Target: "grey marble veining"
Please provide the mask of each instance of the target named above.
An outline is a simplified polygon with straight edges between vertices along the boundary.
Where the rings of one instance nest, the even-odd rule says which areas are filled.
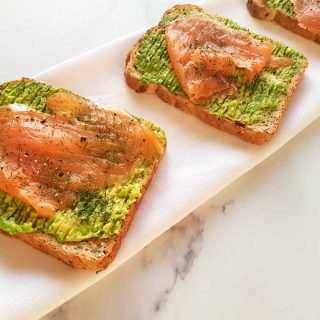
[[[180,245],[179,247],[183,246],[183,248],[176,248],[175,252],[177,252],[175,261],[172,262],[172,280],[168,287],[160,294],[154,305],[154,311],[157,312],[161,311],[170,297],[171,292],[175,289],[177,282],[181,280],[183,281],[191,270],[195,260],[201,251],[201,245],[203,240],[204,222],[198,215],[190,214],[189,218],[181,223],[171,228],[170,231],[172,239],[171,243]]]

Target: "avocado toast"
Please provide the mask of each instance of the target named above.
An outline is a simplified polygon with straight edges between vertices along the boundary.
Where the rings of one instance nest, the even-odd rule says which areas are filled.
[[[290,31],[304,37],[304,38],[312,40],[320,44],[320,31],[309,29],[304,25],[299,22],[299,16],[294,3],[299,1],[288,0],[248,0],[247,7],[252,16],[259,19],[267,21],[273,21]],[[320,4],[319,0],[310,1],[308,3],[315,3],[318,1],[318,20],[317,24],[319,29],[320,23],[320,19],[319,15],[320,9]],[[300,1],[302,3],[306,3],[309,1],[304,1]],[[306,9],[306,11],[310,11],[310,9]],[[317,19],[313,19],[314,22]]]
[[[159,24],[146,32],[129,53],[126,60],[125,77],[128,85],[138,92],[156,93],[161,99],[175,107],[195,116],[213,126],[235,135],[250,143],[262,144],[270,140],[278,128],[287,108],[290,97],[298,85],[308,64],[306,58],[300,53],[283,44],[253,33],[230,20],[213,15],[206,14],[200,7],[192,5],[178,5],[165,12]],[[291,64],[274,67],[265,66],[252,83],[244,82],[241,74],[233,78],[238,94],[220,97],[215,95],[210,100],[200,104],[192,102],[190,98],[182,88],[169,56],[166,40],[168,26],[180,20],[192,18],[202,16],[213,24],[252,36],[257,41],[273,43],[272,59],[289,59]]]
[[[159,127],[147,121],[130,115],[120,110],[99,108],[90,101],[64,89],[55,87],[30,79],[24,78],[0,85],[0,120],[2,128],[7,130],[0,137],[1,160],[0,193],[0,231],[20,239],[40,250],[72,266],[97,271],[104,269],[115,257],[137,209],[159,164],[166,146],[165,134]],[[17,159],[18,169],[12,170],[11,165]],[[16,128],[20,129],[14,138],[10,134]],[[42,140],[37,144],[34,139],[40,136]],[[51,132],[50,121],[55,123]],[[17,122],[20,126],[13,126],[12,122]],[[75,143],[69,137],[78,139]],[[7,151],[14,148],[13,154]],[[87,163],[91,158],[95,161]]]

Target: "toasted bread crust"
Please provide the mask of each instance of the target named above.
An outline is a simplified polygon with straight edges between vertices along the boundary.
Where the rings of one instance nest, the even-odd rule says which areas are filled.
[[[286,29],[303,37],[314,41],[320,44],[320,34],[315,34],[304,28],[300,27],[297,20],[290,17],[279,11],[267,8],[263,1],[259,0],[248,0],[247,7],[252,16],[259,19],[267,21],[274,21]]]
[[[248,8],[252,15],[257,18],[263,20],[268,21],[273,21],[276,15],[276,11],[266,7],[263,0],[248,0],[247,5]]]
[[[306,63],[305,68],[302,68],[298,74],[293,78],[289,87],[287,96],[284,96],[278,109],[269,115],[267,119],[264,121],[248,125],[210,114],[206,110],[200,106],[192,103],[189,99],[173,94],[164,85],[150,84],[144,84],[140,82],[140,76],[135,66],[135,58],[141,42],[142,37],[134,46],[127,56],[126,61],[126,65],[124,74],[127,84],[138,93],[154,93],[167,103],[185,112],[195,116],[210,125],[224,131],[237,136],[250,143],[260,145],[270,141],[277,130],[283,118],[285,112],[288,106],[289,100],[302,78],[308,63]],[[148,32],[156,31],[158,27],[156,26],[147,31]],[[168,10],[165,14],[169,13],[177,7]]]
[[[156,171],[161,159],[155,161],[147,180],[141,191],[141,195],[131,206],[128,213],[123,221],[120,233],[107,239],[96,239],[79,242],[61,243],[54,239],[54,237],[50,235],[41,233],[25,234],[10,235],[0,229],[0,232],[6,235],[22,240],[33,247],[47,254],[52,256],[68,265],[78,268],[96,271],[100,271],[104,269],[113,261],[119,250],[123,239],[127,233],[134,216],[139,205],[142,200],[147,189]]]

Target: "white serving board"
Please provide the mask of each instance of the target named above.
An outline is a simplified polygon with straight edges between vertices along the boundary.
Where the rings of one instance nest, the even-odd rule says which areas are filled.
[[[292,100],[291,105],[281,128],[272,142],[264,146],[255,146],[244,142],[237,138],[217,130],[188,115],[181,112],[164,103],[157,97],[144,94],[137,94],[126,86],[123,76],[125,56],[143,31],[132,34],[77,57],[38,75],[37,78],[52,84],[70,89],[99,103],[106,106],[122,107],[131,112],[159,124],[167,132],[168,146],[165,156],[138,212],[116,260],[107,270],[97,275],[91,272],[73,269],[35,250],[19,241],[0,236],[0,319],[34,319],[43,315],[104,277],[131,257],[158,236],[227,185],[270,155],[320,115],[319,66],[320,46],[288,32],[275,24],[262,22],[251,18],[245,7],[246,1],[232,0],[206,2],[203,6],[207,11],[231,18],[254,31],[284,42],[301,51],[308,57],[310,66],[302,83]]]

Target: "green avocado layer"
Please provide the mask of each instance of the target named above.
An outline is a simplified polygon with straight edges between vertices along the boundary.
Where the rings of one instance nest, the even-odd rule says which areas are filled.
[[[288,86],[294,77],[306,64],[306,59],[302,54],[280,43],[276,43],[272,56],[281,57],[287,57],[292,59],[293,63],[289,66],[278,68],[265,68],[253,82],[252,84],[248,84],[239,77],[234,79],[238,89],[238,96],[228,96],[224,98],[212,98],[212,100],[202,105],[210,114],[225,118],[245,124],[250,124],[264,120],[268,115],[279,107],[282,97],[286,95]],[[172,21],[180,17],[196,13],[201,13],[216,23],[226,25],[236,30],[240,30],[250,34],[257,39],[264,40],[269,39],[251,32],[247,29],[241,27],[236,23],[229,20],[225,20],[213,17],[205,14],[201,10],[192,8],[188,10],[173,12],[168,15],[164,16],[159,25],[164,26],[148,32],[143,36],[138,52],[135,59],[135,66],[140,75],[140,82],[144,84],[154,83],[164,85],[170,92],[183,97],[187,97],[180,86],[176,75],[171,65],[167,50],[165,39],[165,27]]]
[[[293,0],[268,0],[267,3],[267,7],[268,7],[277,11],[279,11],[283,13],[292,18],[295,18],[296,16],[294,5],[292,1]]]
[[[143,163],[135,170],[130,180],[123,184],[110,186],[105,189],[101,189],[88,193],[80,193],[77,201],[71,209],[62,211],[58,211],[49,219],[38,217],[35,211],[29,206],[17,199],[5,193],[0,191],[0,228],[10,234],[42,232],[53,235],[59,242],[66,242],[71,241],[75,242],[93,238],[107,238],[120,232],[122,221],[128,212],[129,208],[138,198],[151,170],[151,164]],[[49,112],[46,108],[46,97],[62,89],[53,87],[28,79],[9,83],[0,86],[0,105],[5,105],[9,103],[22,103],[32,107],[43,112]],[[165,144],[165,135],[162,129],[150,122],[139,119],[151,128],[158,136]]]
[[[25,80],[9,82],[0,86],[0,106],[15,103],[24,104],[29,106],[36,110],[43,112],[48,112],[46,105],[46,97],[55,93],[59,91],[59,88],[58,88],[34,81],[32,81],[25,79]]]

